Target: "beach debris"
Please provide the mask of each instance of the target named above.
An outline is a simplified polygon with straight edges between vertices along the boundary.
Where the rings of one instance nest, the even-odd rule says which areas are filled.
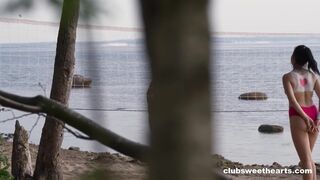
[[[223,156],[217,154],[213,154],[215,155],[212,155],[213,165],[216,168],[223,168],[221,169],[230,168],[236,168],[243,167],[243,164],[239,162],[234,162],[224,158]]]
[[[78,147],[72,146],[68,148],[68,150],[79,151],[80,151],[80,148]]]
[[[72,82],[72,87],[75,88],[86,88],[90,87],[90,86],[92,82],[92,80],[83,76],[84,75],[74,74]]]
[[[273,125],[263,124],[259,126],[258,131],[262,133],[279,133],[283,132],[284,128],[283,127],[278,125]]]
[[[315,162],[316,166],[316,171],[318,175],[320,172],[320,165],[316,163]]]
[[[293,171],[298,170],[296,169],[300,169],[302,168],[298,165],[289,165],[291,166],[287,167]]]
[[[273,162],[273,164],[269,167],[272,168],[281,168],[282,167],[279,163],[275,162]]]
[[[14,135],[15,134],[9,133],[0,133],[1,138],[6,141],[8,141],[12,139]]]
[[[215,179],[220,180],[232,180],[232,178],[230,177],[228,177],[223,173],[215,170],[213,171],[215,175]]]
[[[12,166],[11,172],[15,179],[27,179],[31,177],[32,177],[33,171],[31,160],[31,156],[30,153],[28,139],[29,141],[29,136],[27,131],[21,126],[20,127],[19,121],[16,121],[13,141],[12,154]]]
[[[242,100],[266,100],[268,98],[266,94],[267,93],[259,92],[247,92],[249,93],[244,93],[239,96],[238,98]]]

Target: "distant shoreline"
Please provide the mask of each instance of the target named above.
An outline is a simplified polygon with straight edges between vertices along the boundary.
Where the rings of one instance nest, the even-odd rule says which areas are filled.
[[[140,33],[143,32],[143,28],[141,27],[118,26],[98,25],[94,25],[80,24],[79,23],[78,28],[85,29],[90,29],[106,31],[110,31],[131,32],[136,32]],[[22,18],[10,18],[0,17],[0,23],[4,23],[23,24],[31,25],[44,26],[59,27],[60,22],[47,21],[41,20],[37,20]],[[213,35],[281,35],[287,35],[302,36],[307,35],[316,36],[320,36],[320,33],[306,33],[292,32],[288,33],[284,32],[276,33],[278,32],[240,32],[242,31],[234,32],[215,32],[211,31],[210,34]]]
[[[252,35],[263,36],[320,36],[320,33],[281,33],[265,32],[212,32],[211,35],[236,35],[234,36],[239,35],[248,36]]]

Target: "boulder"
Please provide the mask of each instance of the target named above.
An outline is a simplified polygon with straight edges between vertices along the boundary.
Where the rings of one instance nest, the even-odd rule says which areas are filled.
[[[275,162],[273,162],[273,164],[269,167],[272,168],[281,168],[282,167],[279,163]]]
[[[264,133],[280,133],[284,131],[282,130],[284,130],[282,126],[276,125],[272,125],[262,124],[264,125],[260,125],[258,129],[259,132]]]
[[[242,94],[239,97],[239,99],[244,100],[266,100],[268,98],[266,94],[267,93],[259,92],[250,92]]]
[[[80,148],[78,147],[72,146],[68,148],[68,150],[79,151],[80,151]]]
[[[85,88],[90,87],[90,86],[92,82],[92,80],[81,75],[76,74],[73,76],[72,87],[75,88]]]

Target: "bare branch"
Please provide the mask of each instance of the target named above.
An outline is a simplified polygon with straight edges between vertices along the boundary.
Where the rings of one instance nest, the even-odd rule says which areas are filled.
[[[0,105],[8,107],[27,112],[36,113],[45,113],[49,116],[54,117],[62,121],[85,134],[89,137],[96,140],[101,143],[119,152],[137,159],[144,161],[146,160],[147,154],[149,151],[149,147],[140,143],[134,142],[119,135],[109,130],[104,128],[90,119],[84,116],[77,112],[72,110],[58,102],[47,98],[42,96],[30,97],[32,98],[23,97],[12,94],[6,92],[0,91]]]
[[[42,114],[38,114],[38,116],[35,122],[32,127],[29,131],[29,132],[30,137],[33,130],[37,125],[40,119],[41,115]]]
[[[14,118],[15,116],[15,115],[14,111],[10,109],[2,108],[1,111],[6,112],[10,112],[11,113]]]
[[[0,123],[6,123],[6,122],[15,120],[28,116],[33,115],[33,113],[27,113],[29,114],[25,114],[18,116],[13,116],[12,118],[4,119],[6,120],[1,120]]]
[[[33,106],[37,106],[37,96],[32,98],[30,97],[24,97],[9,93],[5,92],[0,90],[0,96],[1,96],[5,98],[9,99],[13,101],[27,105]]]
[[[5,98],[7,97],[0,96],[1,105],[4,106],[9,107],[23,111],[28,112],[34,113],[38,113],[41,112],[41,108],[39,107],[27,104],[22,104],[25,102],[24,99],[19,99],[19,101],[18,102],[16,98],[12,99],[9,97]]]
[[[93,138],[86,136],[84,136],[79,133],[72,130],[66,126],[64,126],[64,129],[66,129],[66,131],[70,133],[76,137],[80,139],[89,140],[95,140]]]
[[[1,111],[5,111],[13,113],[12,114],[12,118],[4,119],[6,120],[1,120],[0,123],[5,123],[11,121],[17,120],[24,117],[32,115],[35,115],[32,113],[24,114],[19,116],[15,116],[14,112],[12,110],[3,108],[2,107]],[[86,136],[83,135],[78,132],[72,130],[66,126],[64,126],[64,129],[66,129],[66,131],[73,135],[77,138],[87,140],[94,140],[93,138]],[[29,134],[30,136],[33,130],[37,125],[41,117],[46,117],[46,115],[40,113],[37,118],[35,122],[29,131]],[[55,119],[57,120],[56,117]],[[60,122],[62,121],[57,121]],[[53,116],[52,118],[54,118]]]
[[[44,96],[46,96],[47,98],[46,87],[44,85],[39,82],[38,85],[42,90],[44,94]]]

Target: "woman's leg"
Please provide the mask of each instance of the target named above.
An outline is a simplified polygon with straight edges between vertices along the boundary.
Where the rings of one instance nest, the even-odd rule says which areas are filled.
[[[291,133],[292,139],[299,157],[300,158],[300,162],[303,169],[313,169],[311,153],[309,138],[306,125],[303,119],[302,119],[298,116],[294,116],[290,117],[290,123]],[[306,180],[313,180],[314,176],[313,175],[313,171],[312,174],[303,174],[303,179]]]
[[[313,133],[308,133],[309,137],[309,141],[311,153],[313,149],[313,148],[319,133],[317,132]],[[317,177],[316,172],[316,167],[314,162],[312,161],[313,168],[312,170],[314,173],[313,172],[314,176],[314,180],[318,179],[317,178],[316,175]]]
[[[309,141],[311,152],[313,149],[318,136],[319,132],[314,132],[316,133],[308,133],[309,137]]]

